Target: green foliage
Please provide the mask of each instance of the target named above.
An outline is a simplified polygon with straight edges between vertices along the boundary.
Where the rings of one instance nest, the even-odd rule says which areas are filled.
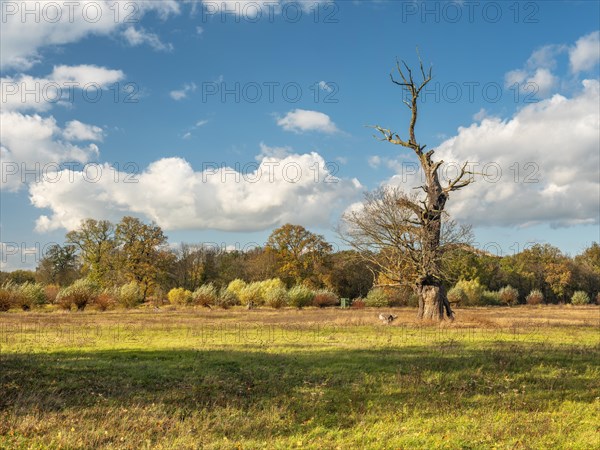
[[[366,306],[371,307],[385,307],[389,306],[389,299],[384,289],[380,288],[373,288],[368,294],[365,300]]]
[[[240,290],[238,296],[243,305],[248,305],[252,304],[256,306],[260,305],[264,303],[263,290],[259,282],[255,282],[246,285]]]
[[[295,285],[288,291],[289,299],[289,304],[300,309],[311,304],[314,296],[314,292],[309,288],[303,285]]]
[[[467,301],[467,297],[465,292],[460,286],[456,285],[450,289],[447,294],[448,300],[452,303],[465,305]]]
[[[289,301],[288,293],[285,287],[272,287],[266,292],[265,297],[265,304],[270,307],[277,309],[287,305]]]
[[[477,306],[483,304],[482,298],[485,290],[485,286],[481,285],[478,279],[473,280],[459,280],[455,286],[459,288],[464,292],[465,296],[463,303],[466,306]]]
[[[170,303],[174,305],[190,305],[193,301],[193,293],[187,289],[181,288],[174,288],[169,291],[167,296]]]
[[[590,302],[590,298],[588,294],[584,291],[575,291],[571,298],[571,303],[574,305],[582,305],[589,304]]]
[[[220,307],[224,309],[227,309],[240,303],[240,301],[236,294],[226,288],[222,288],[219,292],[219,294],[215,305]]]
[[[28,300],[32,306],[39,306],[43,305],[47,303],[47,301],[43,285],[38,283],[27,282],[19,286],[20,291]]]
[[[501,304],[510,305],[514,305],[518,303],[519,294],[518,290],[509,285],[500,289],[499,294]]]
[[[494,306],[498,306],[501,305],[501,296],[500,292],[496,291],[492,291],[486,290],[482,293],[482,300],[481,300],[484,305]]]
[[[240,279],[235,279],[229,283],[226,289],[234,294],[239,297],[239,295],[241,291],[247,284],[246,282]]]
[[[208,283],[210,284],[203,285],[197,288],[192,294],[192,302],[197,305],[204,306],[212,306],[216,304],[218,300],[218,294],[217,290],[212,283]]]
[[[540,290],[536,289],[534,289],[527,295],[526,299],[526,303],[530,305],[537,305],[543,303],[544,299],[544,295],[543,294]]]
[[[71,309],[74,307],[80,311],[84,310],[87,305],[93,303],[99,294],[100,290],[98,284],[86,278],[75,280],[73,284],[60,290],[57,296],[57,304],[58,304],[65,309]]]
[[[138,282],[132,281],[132,282],[125,284],[120,288],[119,297],[119,304],[123,307],[128,308],[132,308],[137,306],[142,303],[144,299],[143,296],[142,288]]]
[[[331,291],[322,289],[315,292],[313,300],[313,306],[322,307],[336,306],[340,304],[340,299],[338,295]]]

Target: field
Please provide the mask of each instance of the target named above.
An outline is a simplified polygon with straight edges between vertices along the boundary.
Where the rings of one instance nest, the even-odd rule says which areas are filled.
[[[379,323],[376,310],[239,310],[175,309],[69,313],[37,312],[0,314],[0,448],[115,448],[223,449],[278,448],[351,449],[356,448],[591,449],[599,444],[600,381],[600,310],[597,306],[579,307],[557,306],[459,309],[455,323],[421,324],[414,320],[414,309],[397,309],[398,318],[391,326]]]

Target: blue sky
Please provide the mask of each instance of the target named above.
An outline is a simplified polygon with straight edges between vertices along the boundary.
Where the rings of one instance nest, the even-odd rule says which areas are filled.
[[[447,163],[443,172],[450,177],[456,165],[468,160],[481,173],[474,184],[452,196],[448,210],[459,221],[473,224],[478,246],[498,254],[510,254],[536,242],[548,242],[573,255],[599,239],[599,42],[600,14],[598,2],[414,2],[392,1],[225,2],[125,1],[28,2],[28,14],[21,2],[1,1],[2,118],[0,128],[2,154],[1,233],[3,270],[33,267],[45,244],[63,241],[65,232],[87,216],[117,220],[127,214],[158,222],[173,242],[209,242],[241,248],[263,243],[272,229],[286,222],[299,223],[336,241],[334,229],[343,211],[360,200],[363,192],[387,183],[412,189],[418,182],[410,152],[376,140],[367,126],[376,124],[404,133],[409,119],[400,89],[388,79],[398,56],[417,68],[417,47],[427,67],[432,63],[434,79],[420,107],[417,137]]]

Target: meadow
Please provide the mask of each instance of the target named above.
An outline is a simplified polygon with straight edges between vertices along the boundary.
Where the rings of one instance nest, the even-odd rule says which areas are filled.
[[[174,308],[74,312],[42,311],[0,313],[0,448],[22,449],[134,449],[252,449],[256,448],[371,449],[423,448],[472,449],[592,449],[600,444],[600,387],[600,308],[596,306],[541,306],[458,309],[455,322],[425,323],[416,322],[414,308],[385,309],[399,316],[390,326],[379,322],[377,309],[308,308],[303,310]]]

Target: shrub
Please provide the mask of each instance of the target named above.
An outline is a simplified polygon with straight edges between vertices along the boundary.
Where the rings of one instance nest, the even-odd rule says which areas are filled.
[[[368,294],[365,300],[366,306],[371,307],[384,307],[389,306],[389,300],[387,295],[383,289],[379,288],[373,288]]]
[[[186,305],[191,304],[193,300],[193,296],[192,292],[186,289],[182,288],[174,288],[169,291],[168,296],[169,303],[176,305]]]
[[[351,304],[351,308],[358,309],[364,309],[366,305],[364,299],[360,298],[356,298]]]
[[[46,303],[46,296],[44,291],[44,287],[38,283],[25,282],[18,287],[18,289],[22,296],[24,296],[29,307],[34,306],[40,306]]]
[[[56,302],[57,295],[60,290],[60,286],[56,284],[50,284],[44,287],[44,293],[46,298],[46,302],[52,304]]]
[[[335,306],[340,304],[340,298],[334,292],[327,290],[319,290],[315,292],[313,300],[313,306],[322,307]]]
[[[527,295],[526,299],[526,303],[530,305],[537,305],[543,303],[544,299],[544,297],[541,291],[536,289],[534,289]]]
[[[482,298],[485,287],[481,285],[478,279],[468,281],[466,280],[459,280],[455,286],[459,288],[464,292],[465,296],[463,300],[463,303],[468,306],[476,306],[482,304]]]
[[[192,303],[203,306],[211,306],[216,304],[218,299],[218,293],[216,289],[212,283],[208,283],[210,284],[203,285],[196,289],[192,294]]]
[[[277,288],[272,288],[267,291],[265,297],[265,304],[270,307],[277,309],[287,305],[289,301],[288,291],[283,287],[279,287]]]
[[[259,282],[253,282],[255,283],[246,284],[239,292],[238,296],[243,305],[260,305],[264,303],[264,299],[262,295],[262,289]]]
[[[0,312],[4,312],[9,310],[12,305],[12,302],[11,293],[8,289],[2,288],[0,288]]]
[[[104,291],[98,295],[94,301],[93,306],[100,311],[104,311],[108,309],[112,309],[117,303],[117,301],[114,294],[108,291]]]
[[[588,294],[584,291],[579,290],[581,291],[576,291],[571,298],[571,303],[574,305],[582,305],[589,304],[590,302],[590,298]]]
[[[120,305],[126,308],[131,308],[135,307],[139,305],[143,302],[143,293],[142,288],[137,282],[133,281],[132,282],[125,284],[121,287],[119,292],[118,299]]]
[[[97,284],[87,278],[77,280],[71,285],[60,290],[57,296],[57,303],[65,309],[71,309],[75,307],[80,311],[84,310],[87,305],[93,303],[96,299],[99,293],[99,288]]]
[[[219,292],[219,294],[216,302],[216,306],[220,306],[221,308],[226,309],[235,305],[239,304],[239,300],[237,296],[231,291],[226,288],[222,288]]]
[[[518,303],[519,293],[517,289],[509,285],[504,287],[499,290],[499,295],[501,303],[508,305],[513,305]]]
[[[449,302],[456,304],[466,304],[468,300],[466,294],[462,288],[456,285],[450,289],[447,294],[447,295]]]
[[[314,296],[314,292],[309,288],[303,285],[296,285],[290,289],[288,293],[289,297],[289,304],[300,309],[311,304]]]
[[[235,279],[229,283],[227,287],[227,290],[239,297],[241,290],[245,287],[246,287],[247,283],[240,279]]]
[[[494,291],[484,290],[481,297],[483,305],[488,305],[497,306],[502,304],[501,297],[501,295],[499,291]]]
[[[267,294],[272,290],[279,292],[283,289],[286,290],[286,284],[278,278],[274,278],[272,279],[268,279],[257,283],[259,284],[262,302],[265,302],[267,298]]]

